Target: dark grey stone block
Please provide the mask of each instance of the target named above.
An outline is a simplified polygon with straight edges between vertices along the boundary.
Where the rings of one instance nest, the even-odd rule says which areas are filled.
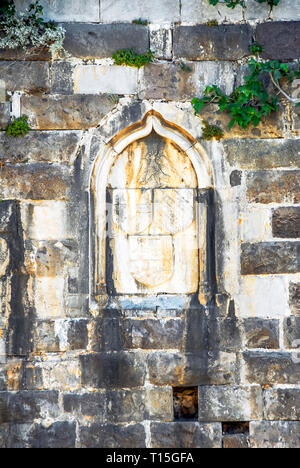
[[[268,388],[264,390],[264,419],[271,420],[289,420],[291,421],[300,419],[300,389],[294,388]]]
[[[300,315],[298,316],[294,316],[288,317],[284,319],[284,335],[285,347],[288,349],[295,349],[300,348]]]
[[[49,411],[52,412],[53,416],[58,416],[59,412],[58,403],[58,392],[54,391],[22,391],[17,393],[7,392],[0,392],[0,423],[22,423],[31,422],[40,417],[44,405],[52,409]]]
[[[251,448],[300,448],[300,422],[284,421],[263,421],[259,422],[250,422],[250,438]]]
[[[278,349],[280,347],[279,340],[279,320],[271,320],[252,317],[243,320],[244,338],[244,344],[246,348]]]
[[[296,273],[300,271],[300,242],[267,242],[251,244],[249,243],[242,244],[241,249],[241,271],[242,275],[276,274],[289,273]]]
[[[151,423],[150,429],[151,431],[151,443],[153,448],[172,448],[176,449],[187,448],[221,448],[222,444],[222,430],[221,423],[206,424],[195,422],[175,422],[173,423]]]
[[[144,448],[146,445],[146,438],[145,429],[142,424],[135,424],[123,426],[113,425],[109,424],[105,425],[97,424],[93,424],[90,426],[81,426],[79,438],[81,448]]]
[[[273,211],[272,222],[272,229],[274,237],[285,238],[300,238],[300,207],[282,207]]]
[[[256,40],[260,43],[264,45],[264,49],[260,56],[265,59],[284,60],[291,60],[299,58],[300,54],[300,46],[299,41],[295,40],[295,38],[299,37],[300,31],[300,21],[290,21],[288,22],[271,22],[258,24],[256,28]]]
[[[247,175],[247,198],[250,203],[261,203],[265,204],[274,203],[300,203],[300,171],[289,170],[289,171],[279,171],[261,171],[249,172]]]
[[[294,354],[286,352],[269,352],[249,351],[243,353],[243,357],[245,364],[245,377],[247,382],[251,383],[255,383],[263,385],[290,384],[299,384],[300,372],[300,368],[299,363],[296,362]]]

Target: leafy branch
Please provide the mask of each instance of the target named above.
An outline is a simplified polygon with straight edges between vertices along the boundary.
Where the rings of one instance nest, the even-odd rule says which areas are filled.
[[[231,117],[229,125],[230,130],[236,123],[245,130],[250,124],[256,126],[260,123],[262,118],[279,109],[279,100],[278,95],[281,93],[290,101],[295,104],[300,104],[300,99],[295,99],[291,97],[283,90],[279,83],[280,79],[285,78],[291,83],[296,78],[300,78],[300,61],[296,68],[291,64],[282,63],[277,60],[264,62],[258,61],[253,58],[248,62],[248,69],[249,73],[244,77],[244,84],[237,87],[229,96],[222,92],[219,87],[215,85],[206,87],[202,98],[195,97],[191,102],[197,115],[206,104],[218,104],[220,111],[227,111]],[[265,86],[263,80],[266,75],[270,77],[272,82],[277,90],[277,94],[269,94],[269,90]]]

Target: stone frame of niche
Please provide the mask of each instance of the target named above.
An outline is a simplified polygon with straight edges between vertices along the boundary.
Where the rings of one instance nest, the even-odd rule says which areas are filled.
[[[135,141],[149,135],[153,130],[162,137],[170,139],[180,147],[189,157],[195,171],[198,183],[197,210],[198,245],[199,265],[199,279],[198,298],[201,305],[207,304],[215,293],[216,278],[215,273],[215,239],[214,228],[215,224],[214,201],[214,186],[211,166],[204,148],[187,132],[173,123],[167,121],[157,112],[151,109],[141,121],[121,131],[104,146],[96,158],[91,176],[90,189],[90,210],[91,216],[90,247],[91,269],[90,267],[91,292],[95,300],[100,304],[105,303],[109,296],[106,278],[109,265],[107,257],[107,237],[106,233],[107,219],[106,192],[108,179],[111,168],[115,160],[126,147]]]

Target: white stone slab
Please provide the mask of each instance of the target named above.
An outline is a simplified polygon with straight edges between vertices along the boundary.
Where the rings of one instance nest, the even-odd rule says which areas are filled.
[[[36,240],[63,240],[69,238],[67,227],[67,212],[65,202],[59,201],[48,201],[46,202],[41,202],[37,205],[24,203],[21,206],[21,214],[23,226],[25,226],[25,234],[26,238]]]
[[[281,0],[279,4],[275,7],[273,8],[272,15],[273,19],[277,21],[299,21],[300,17],[300,0]]]
[[[38,319],[63,318],[65,314],[64,305],[64,278],[56,277],[40,277],[36,279],[35,286],[35,306]]]
[[[100,5],[100,13],[101,21],[108,22],[115,22],[132,21],[138,19],[142,19],[154,23],[167,23],[176,22],[180,20],[179,7],[179,0],[132,0],[129,2],[126,0],[101,0]]]
[[[74,92],[80,94],[100,94],[104,93],[115,94],[123,94],[128,95],[137,93],[137,85],[138,69],[133,67],[110,65],[79,65],[75,67],[74,76]]]
[[[43,16],[44,20],[53,20],[59,22],[99,22],[100,11],[99,4],[99,0],[77,0],[40,0],[40,4],[44,7]],[[24,11],[34,0],[14,0],[18,11]]]
[[[243,15],[243,9],[239,6],[234,9],[229,8],[224,4],[223,6],[221,3],[216,6],[210,5],[207,0],[181,0],[181,21],[185,23],[204,24],[211,20],[215,20],[221,23],[226,21],[232,23],[242,21]]]

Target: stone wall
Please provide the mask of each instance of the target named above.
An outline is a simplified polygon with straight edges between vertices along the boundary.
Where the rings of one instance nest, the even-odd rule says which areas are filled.
[[[7,93],[1,93],[0,126],[4,128],[13,116],[29,115],[31,131],[20,139],[0,133],[0,447],[273,447],[300,447],[300,373],[298,348],[300,337],[300,182],[299,111],[282,98],[279,111],[254,128],[227,130],[229,118],[212,105],[196,118],[189,100],[201,94],[207,84],[217,84],[228,93],[241,81],[253,39],[265,44],[263,59],[299,60],[300,0],[282,0],[269,17],[269,8],[251,0],[246,0],[248,10],[211,7],[206,0],[133,0],[129,9],[126,0],[87,0],[84,10],[79,0],[58,1],[42,0],[47,18],[61,22],[66,30],[65,48],[71,56],[52,60],[46,51],[0,50],[0,80]],[[186,304],[179,298],[128,298],[123,306],[94,293],[93,268],[95,261],[92,171],[100,155],[109,149],[117,154],[117,141],[152,115],[160,116],[166,127],[178,128],[190,142],[185,151],[192,147],[206,154],[213,176],[214,216],[209,233],[211,253],[210,300]],[[198,388],[198,410],[196,420],[175,420],[173,402],[173,388]],[[118,49],[134,47],[140,53],[152,48],[156,61],[140,69],[113,65],[112,54]],[[223,126],[225,134],[221,142],[201,140],[203,120]],[[131,23],[140,18],[150,21],[147,26]],[[207,26],[208,20],[218,20],[219,26]],[[30,2],[18,0],[20,9]]]

